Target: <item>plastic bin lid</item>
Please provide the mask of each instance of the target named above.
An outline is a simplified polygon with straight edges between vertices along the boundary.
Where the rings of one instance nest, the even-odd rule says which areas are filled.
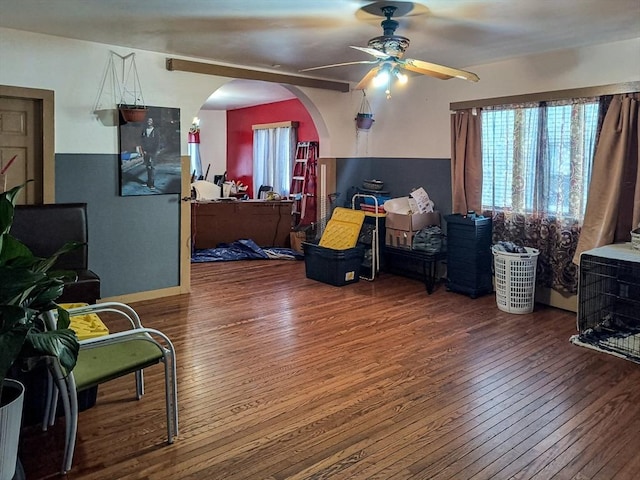
[[[319,245],[323,247],[338,250],[342,250],[355,247],[357,243],[360,231],[365,219],[365,212],[360,210],[350,209],[336,206],[320,240]]]
[[[361,226],[362,225],[349,222],[345,222],[338,220],[332,218],[328,223],[318,245],[323,247],[338,250],[342,250],[355,247],[357,243]],[[364,212],[360,212],[363,218],[364,220]]]
[[[365,216],[363,211],[341,207],[336,207],[333,212],[330,221],[334,220],[356,224],[359,228],[363,224]]]

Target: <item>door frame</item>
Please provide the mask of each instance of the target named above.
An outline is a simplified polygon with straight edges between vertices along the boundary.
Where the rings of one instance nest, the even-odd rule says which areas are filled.
[[[0,85],[0,97],[14,98],[32,100],[36,103],[38,114],[42,127],[42,183],[42,195],[43,203],[55,203],[55,146],[54,101],[54,91],[50,90],[38,89],[12,86]]]

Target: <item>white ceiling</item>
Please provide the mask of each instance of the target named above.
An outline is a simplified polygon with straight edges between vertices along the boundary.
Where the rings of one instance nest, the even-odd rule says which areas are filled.
[[[269,82],[239,79],[236,79],[218,88],[210,97],[202,108],[206,110],[229,110],[271,103],[295,98],[297,97],[284,87],[279,84]]]
[[[374,2],[353,0],[261,0],[152,0],[142,1],[120,0],[0,0],[0,26],[10,28],[157,52],[284,73],[354,82],[358,82],[368,70],[367,65],[354,65],[320,70],[303,74],[298,70],[320,65],[372,59],[368,55],[348,46],[366,46],[369,39],[382,34],[381,17],[361,10]],[[524,55],[566,48],[579,47],[640,37],[640,0],[428,0],[409,4],[405,2],[375,2],[379,4],[398,4],[407,14],[396,19],[401,23],[395,34],[410,38],[411,44],[406,53],[407,57],[464,69],[472,66]],[[257,96],[261,91],[264,97],[248,99],[246,93],[232,101],[212,102],[209,108],[227,108],[279,100],[279,93],[289,96],[289,92],[279,86],[275,96],[268,84],[254,89]],[[377,12],[377,5],[366,10]]]

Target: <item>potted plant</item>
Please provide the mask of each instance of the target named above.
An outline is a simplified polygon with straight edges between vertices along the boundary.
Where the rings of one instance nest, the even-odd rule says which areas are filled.
[[[0,402],[0,452],[9,456],[0,458],[0,480],[11,479],[15,471],[24,387],[18,382],[6,378],[11,368],[21,368],[32,363],[34,359],[44,356],[54,356],[58,358],[62,366],[69,371],[75,366],[79,347],[76,335],[69,327],[69,317],[66,311],[56,305],[55,301],[62,293],[64,281],[74,273],[50,270],[59,256],[77,247],[78,243],[70,243],[64,246],[50,258],[44,259],[34,256],[30,250],[9,233],[13,220],[16,198],[25,185],[0,193],[0,400],[6,404]],[[58,312],[57,330],[45,329],[43,314],[54,309]],[[17,414],[5,410],[18,409]]]
[[[122,61],[121,67],[123,74],[126,68],[127,74],[123,78],[123,82],[121,86],[121,98],[118,105],[118,109],[122,118],[126,122],[141,122],[145,120],[148,108],[145,104],[140,81],[135,61],[135,52],[123,57],[118,55]],[[126,67],[127,59],[130,62],[128,68]]]
[[[111,51],[104,73],[94,109],[97,118],[106,126],[116,126],[125,122],[141,122],[145,120],[148,108],[145,104],[140,81],[135,61],[135,52],[123,56]],[[107,92],[111,92],[111,99],[108,98]],[[116,110],[112,109],[115,102]]]

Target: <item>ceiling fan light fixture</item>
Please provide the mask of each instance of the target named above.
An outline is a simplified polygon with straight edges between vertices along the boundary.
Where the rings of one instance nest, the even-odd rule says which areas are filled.
[[[372,83],[373,83],[374,87],[379,87],[388,85],[390,78],[389,69],[387,68],[382,68],[373,79]]]
[[[399,84],[404,85],[408,82],[408,76],[405,74],[399,71],[399,69],[395,68],[394,68],[393,72],[398,81]]]

